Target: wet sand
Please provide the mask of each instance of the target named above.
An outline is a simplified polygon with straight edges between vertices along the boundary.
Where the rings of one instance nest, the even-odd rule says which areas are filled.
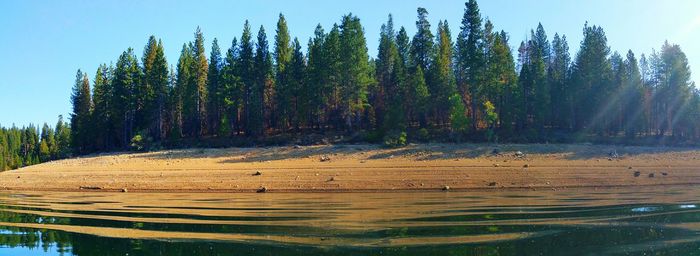
[[[459,190],[516,189],[553,190],[580,187],[608,187],[700,184],[700,150],[687,148],[633,147],[586,145],[543,145],[419,144],[396,149],[387,149],[372,145],[358,145],[172,150],[147,153],[98,155],[51,162],[17,170],[0,173],[0,189],[13,190],[59,191],[194,192],[255,192],[263,188],[268,192],[352,192],[375,191],[412,191]]]

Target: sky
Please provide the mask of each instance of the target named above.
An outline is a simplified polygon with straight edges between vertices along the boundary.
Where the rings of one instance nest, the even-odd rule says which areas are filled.
[[[139,59],[150,34],[162,39],[169,64],[175,64],[183,44],[192,40],[197,26],[201,27],[208,50],[213,38],[218,38],[222,51],[230,47],[233,37],[240,37],[244,21],[249,19],[255,35],[261,24],[265,28],[271,46],[274,39],[275,24],[280,13],[285,14],[291,34],[305,44],[313,34],[316,25],[321,24],[327,31],[347,13],[352,13],[360,18],[365,30],[370,56],[376,56],[380,28],[391,12],[396,26],[405,26],[410,36],[415,33],[416,7],[425,7],[429,12],[429,20],[434,31],[439,20],[448,20],[454,38],[459,31],[465,0],[363,0],[343,1],[321,0],[227,0],[207,1],[125,0],[121,1],[63,0],[0,0],[0,126],[56,123],[58,115],[69,116],[71,109],[69,100],[77,69],[87,72],[92,80],[99,64],[115,62],[118,56],[129,47],[133,47]],[[606,32],[611,51],[619,51],[623,56],[630,49],[638,55],[660,48],[664,41],[680,45],[689,59],[695,82],[700,79],[700,1],[692,0],[480,0],[479,4],[482,16],[491,20],[497,30],[505,30],[510,36],[513,49],[541,22],[551,40],[555,32],[567,36],[572,56],[578,51],[585,23],[602,26]]]

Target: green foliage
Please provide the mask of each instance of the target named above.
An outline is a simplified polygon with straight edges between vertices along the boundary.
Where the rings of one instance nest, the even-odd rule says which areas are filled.
[[[40,132],[37,127],[31,125],[27,127],[19,128],[14,126],[9,128],[0,127],[0,171],[9,170],[58,159],[69,157],[71,151],[70,142],[70,131],[60,116],[58,129],[54,130],[45,123]]]
[[[364,29],[360,23],[360,19],[348,13],[348,15],[343,16],[340,28],[340,73],[338,74],[340,79],[340,113],[345,121],[345,128],[350,130],[361,126],[362,115],[367,105],[367,88],[373,82],[369,72],[371,70],[364,33]]]
[[[383,140],[383,144],[385,147],[392,148],[402,147],[407,145],[407,136],[406,132],[394,131],[390,131],[384,136]]]
[[[457,94],[453,94],[449,99],[450,105],[450,113],[451,129],[454,134],[464,134],[469,128],[470,124],[469,120],[466,115],[466,108],[463,102],[461,97]]]
[[[434,35],[425,8],[417,8],[416,34],[411,39],[403,26],[396,31],[391,15],[381,29],[376,59],[369,56],[364,28],[356,15],[347,14],[327,32],[318,24],[304,54],[300,40],[291,36],[285,17],[280,13],[272,53],[263,27],[254,39],[248,21],[239,40],[235,38],[223,56],[217,39],[212,41],[210,57],[206,57],[203,32],[197,28],[192,42],[184,43],[177,63],[169,68],[161,41],[151,35],[144,49],[143,58],[137,59],[131,47],[123,52],[113,66],[99,65],[91,88],[86,74],[78,71],[71,95],[73,107],[69,126],[61,118],[55,127],[0,128],[0,169],[16,168],[30,164],[82,154],[131,148],[144,149],[150,144],[175,146],[213,144],[251,145],[256,142],[275,143],[298,136],[344,132],[354,139],[396,145],[405,144],[402,132],[407,132],[421,141],[428,141],[449,130],[453,141],[486,139],[525,142],[545,141],[555,134],[557,141],[572,141],[592,135],[602,138],[620,138],[632,142],[644,136],[660,143],[697,143],[700,135],[700,95],[691,79],[687,56],[678,45],[665,43],[658,52],[638,58],[630,51],[625,55],[611,53],[602,27],[585,25],[580,48],[573,61],[565,35],[554,34],[551,43],[540,23],[520,45],[516,64],[506,31],[498,31],[491,21],[482,17],[476,0],[468,0],[457,39],[454,43],[447,21],[439,21]]]
[[[484,119],[487,124],[488,128],[486,132],[487,134],[487,141],[492,142],[497,142],[497,136],[494,131],[494,128],[498,119],[498,114],[496,113],[494,104],[489,101],[485,101],[483,105],[484,111]]]
[[[148,135],[146,131],[139,131],[135,136],[130,139],[130,150],[138,152],[141,152],[156,149],[158,148],[156,143],[155,143],[153,138]]]

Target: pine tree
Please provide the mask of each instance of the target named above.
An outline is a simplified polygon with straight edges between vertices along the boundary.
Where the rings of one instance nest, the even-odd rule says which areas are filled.
[[[240,76],[241,81],[243,85],[243,114],[242,127],[246,134],[246,135],[250,135],[251,129],[250,121],[252,108],[252,99],[255,87],[255,83],[254,56],[254,48],[250,26],[248,22],[246,21],[241,39],[239,49],[238,68],[238,73]]]
[[[151,36],[147,45],[144,50],[144,55],[142,59],[143,67],[143,80],[138,88],[143,88],[137,92],[140,99],[137,107],[136,122],[136,131],[146,131],[149,136],[160,141],[165,135],[163,127],[165,117],[165,104],[167,96],[168,76],[168,65],[166,60],[162,43],[160,40],[156,40],[155,36]]]
[[[484,67],[483,32],[481,23],[482,21],[478,5],[475,0],[469,0],[466,4],[465,12],[462,21],[461,29],[457,41],[457,77],[458,89],[465,99],[469,99],[472,129],[477,130],[479,106],[478,102],[481,97],[480,92],[481,77]]]
[[[214,38],[208,66],[207,85],[207,121],[208,126],[207,131],[211,134],[218,134],[220,123],[222,119],[222,106],[224,105],[221,92],[221,75],[223,66],[220,49],[218,44],[218,40]]]
[[[276,77],[275,78],[275,93],[277,105],[273,108],[272,115],[270,119],[274,120],[275,126],[279,126],[284,131],[289,128],[291,111],[290,96],[289,71],[287,71],[291,61],[293,49],[291,43],[291,38],[284,15],[280,14],[277,24],[275,39],[275,49],[274,53]]]
[[[90,121],[92,105],[89,81],[86,74],[84,74],[81,70],[77,70],[76,78],[71,97],[71,101],[73,106],[73,110],[71,116],[71,127],[73,127],[72,134],[71,146],[76,153],[81,154],[87,153],[91,150],[90,145],[91,132],[90,125]]]
[[[325,122],[324,120],[326,108],[329,102],[329,97],[331,93],[331,89],[329,85],[329,79],[327,62],[324,50],[324,46],[327,36],[320,24],[315,28],[314,37],[309,42],[308,47],[307,60],[306,83],[309,100],[310,121],[320,129]]]
[[[223,106],[222,111],[221,124],[218,131],[219,135],[230,135],[234,127],[236,132],[240,131],[240,124],[241,110],[243,106],[243,102],[244,88],[239,75],[238,68],[239,58],[238,43],[235,37],[232,42],[232,46],[228,49],[221,74],[221,80],[220,93],[222,98]]]
[[[372,82],[370,75],[371,71],[364,32],[359,18],[350,14],[343,16],[342,23],[340,27],[340,49],[341,71],[339,75],[340,79],[340,107],[342,116],[345,120],[345,126],[348,130],[352,130],[357,127],[362,127],[361,121],[363,112],[367,106],[367,88]]]
[[[112,79],[111,84],[114,90],[112,95],[110,111],[111,124],[115,132],[114,136],[118,142],[115,148],[126,148],[130,140],[135,134],[135,129],[136,95],[136,88],[139,83],[142,76],[138,61],[131,47],[121,54],[117,62]]]
[[[428,11],[423,8],[417,8],[418,18],[416,24],[417,30],[416,34],[413,38],[410,51],[412,56],[413,65],[420,66],[424,71],[429,70],[429,66],[433,58],[434,50],[434,36],[431,31],[430,24],[427,19]]]
[[[644,92],[642,76],[641,75],[638,62],[633,52],[629,49],[624,63],[625,67],[623,90],[623,100],[622,104],[623,108],[622,112],[623,116],[623,128],[627,137],[630,138],[634,137],[638,133],[644,131],[643,112],[644,114]]]
[[[91,119],[93,126],[95,139],[93,140],[95,149],[99,151],[109,150],[113,144],[113,130],[111,127],[110,110],[113,97],[113,89],[111,85],[111,71],[105,64],[101,64],[98,68],[93,83],[93,111]]]
[[[334,128],[339,129],[343,126],[343,119],[341,104],[341,75],[343,64],[341,57],[341,44],[340,27],[335,23],[330,32],[329,32],[323,45],[323,51],[325,67],[322,73],[326,82],[324,93],[329,100],[325,111],[327,120],[331,123]]]
[[[307,85],[306,76],[306,60],[301,48],[301,44],[297,38],[295,38],[292,45],[293,50],[291,62],[289,64],[288,68],[289,90],[290,100],[292,100],[291,109],[293,117],[290,119],[294,125],[295,129],[299,130],[301,126],[306,125],[310,120],[310,102],[313,100],[309,97],[312,95]]]
[[[451,35],[447,21],[441,21],[438,26],[437,39],[437,52],[431,66],[432,75],[430,76],[432,80],[429,84],[429,93],[432,99],[433,105],[432,115],[437,123],[446,123],[450,111],[449,98],[456,93],[456,88],[452,61],[453,57]]]
[[[245,131],[251,136],[256,137],[264,135],[264,124],[266,115],[265,110],[266,103],[265,98],[265,93],[270,87],[273,81],[272,78],[272,58],[269,52],[268,44],[264,28],[261,26],[258,33],[256,48],[256,52],[254,58],[253,68],[254,74],[250,90],[250,96],[248,116],[248,129]]]
[[[204,40],[203,35],[199,27],[198,27],[195,33],[195,40],[191,48],[193,58],[192,67],[192,74],[194,97],[194,116],[192,120],[194,130],[191,131],[194,136],[201,136],[207,133],[207,111],[208,96],[207,91],[208,71],[209,71],[207,58],[205,52]]]
[[[71,140],[71,130],[67,123],[63,122],[63,118],[60,114],[55,128],[56,150],[54,158],[56,159],[69,157],[71,154],[70,144]]]
[[[665,42],[661,49],[660,58],[660,65],[657,66],[658,82],[658,94],[657,98],[660,108],[659,117],[660,123],[659,134],[663,135],[669,132],[675,137],[683,137],[683,129],[677,124],[683,122],[686,115],[687,106],[693,92],[689,66],[687,58],[685,54],[678,45],[673,45]]]
[[[588,26],[587,23],[584,27],[584,39],[582,40],[581,47],[577,55],[572,68],[572,76],[574,111],[574,125],[575,131],[582,131],[587,128],[592,132],[602,133],[604,127],[605,121],[597,115],[604,112],[602,108],[611,92],[609,87],[612,70],[608,57],[610,52],[605,34],[602,28],[597,26]]]
[[[486,94],[487,101],[493,105],[497,118],[490,128],[502,128],[504,133],[508,135],[512,135],[514,130],[515,113],[512,109],[518,107],[519,97],[517,93],[517,75],[515,71],[514,59],[508,41],[508,37],[504,30],[499,33],[495,33],[493,41],[489,44],[489,57],[485,76],[487,77],[485,85],[491,88]]]
[[[191,115],[191,110],[193,107],[192,100],[186,95],[191,95],[190,85],[192,74],[192,70],[191,70],[193,59],[190,46],[187,44],[183,44],[180,56],[178,60],[175,85],[172,96],[173,118],[173,126],[171,130],[171,137],[179,138],[183,136],[186,130],[191,129],[185,124]]]
[[[550,45],[541,22],[535,31],[531,33],[532,39],[529,41],[530,45],[528,49],[532,52],[529,53],[530,59],[530,78],[533,84],[532,91],[527,95],[531,100],[527,101],[532,104],[529,107],[530,111],[529,115],[533,117],[533,128],[537,129],[539,134],[543,136],[545,126],[547,126],[551,115],[551,93],[549,84],[547,78],[547,69],[549,65],[550,53]]]
[[[552,43],[552,52],[550,66],[548,72],[548,82],[550,86],[551,94],[551,122],[554,127],[571,129],[571,120],[573,105],[571,90],[569,86],[570,79],[569,70],[571,59],[569,52],[569,47],[565,36],[559,36],[559,34],[555,34]]]
[[[399,57],[398,49],[395,40],[396,36],[394,30],[393,23],[393,19],[390,14],[387,23],[382,25],[378,52],[378,56],[375,62],[376,68],[375,76],[377,81],[377,86],[372,89],[370,101],[374,110],[377,123],[384,124],[384,115],[388,112],[387,108],[393,103],[390,97],[397,94],[398,81],[396,81],[394,70],[397,64],[395,60]],[[395,110],[391,112],[397,112]]]

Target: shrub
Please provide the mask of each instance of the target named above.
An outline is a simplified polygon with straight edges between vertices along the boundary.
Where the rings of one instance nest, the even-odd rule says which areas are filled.
[[[144,135],[145,134],[141,132],[131,138],[130,144],[131,150],[139,152],[145,151],[150,149],[152,145],[153,141],[151,137]]]
[[[407,136],[406,132],[402,132],[392,131],[393,132],[389,132],[385,137],[384,135],[383,144],[386,148],[387,147],[393,148],[406,146],[407,144]]]

